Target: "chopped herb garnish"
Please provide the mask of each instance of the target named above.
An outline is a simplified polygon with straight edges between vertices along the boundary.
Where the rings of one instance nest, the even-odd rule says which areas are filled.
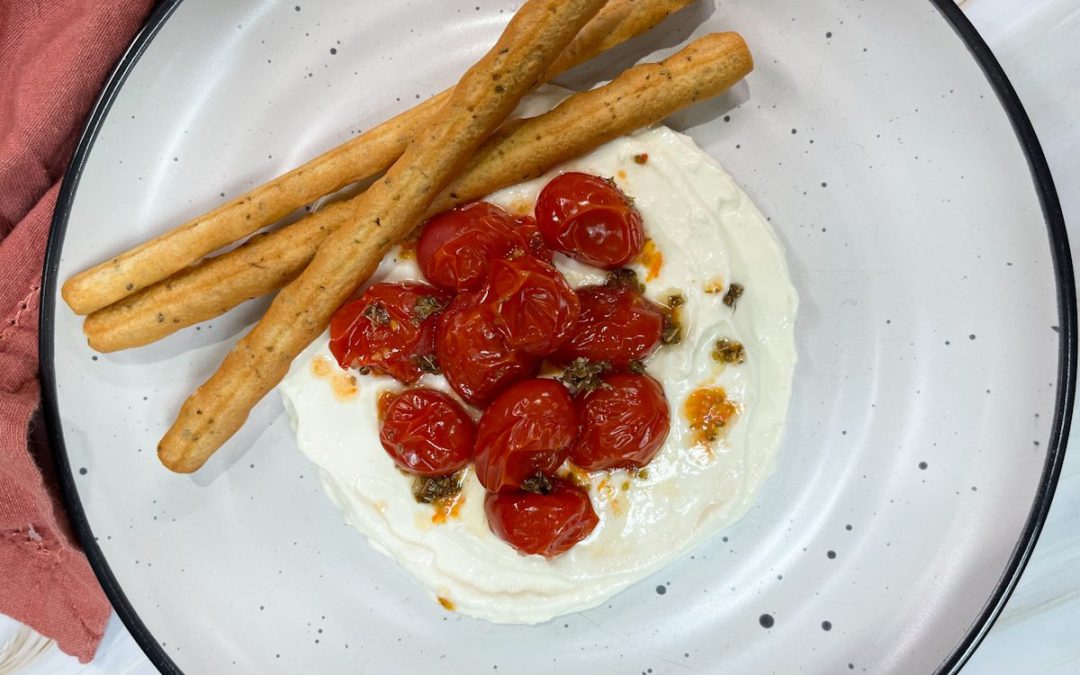
[[[666,298],[661,340],[662,344],[667,345],[675,345],[681,343],[683,336],[683,331],[681,322],[679,309],[685,304],[685,297],[680,293],[673,293]]]
[[[370,304],[365,310],[363,314],[374,326],[384,326],[390,324],[390,316],[388,311],[382,303],[375,301]]]
[[[521,490],[541,495],[547,495],[551,493],[553,489],[553,485],[550,479],[542,473],[538,473],[533,476],[524,480],[521,484]]]
[[[417,299],[414,309],[416,316],[416,323],[418,324],[424,320],[446,309],[447,303],[443,302],[434,296],[422,296]]]
[[[723,298],[723,303],[734,310],[736,307],[739,300],[744,292],[744,287],[741,285],[733,282],[729,287],[727,292]]]
[[[671,314],[665,315],[661,337],[662,344],[669,346],[681,343],[682,339],[682,331],[680,326]]]
[[[361,375],[369,375],[372,371],[371,367],[365,366],[361,366],[357,368],[357,372]]]
[[[628,371],[631,373],[641,375],[646,373],[646,369],[645,365],[642,361],[638,360],[632,360],[628,365]]]
[[[441,369],[436,355],[432,354],[412,356],[412,360],[422,373],[437,374],[441,374]]]
[[[431,478],[418,476],[414,480],[412,490],[414,497],[418,503],[429,504],[445,500],[453,497],[460,493],[462,486],[462,472],[454,473],[456,474]]]
[[[639,279],[636,271],[629,268],[621,268],[609,272],[606,281],[606,285],[610,287],[627,287],[635,290],[640,293],[644,293],[645,289],[644,285]]]
[[[602,385],[601,378],[604,373],[609,372],[612,368],[611,364],[605,361],[595,362],[582,357],[577,358],[568,365],[559,379],[574,393],[591,391]]]
[[[744,363],[746,359],[746,355],[745,348],[740,342],[726,338],[722,338],[716,341],[712,354],[712,358],[719,363],[736,365]]]

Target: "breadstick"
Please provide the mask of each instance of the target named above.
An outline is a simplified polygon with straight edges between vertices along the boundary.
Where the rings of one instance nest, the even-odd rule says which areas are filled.
[[[203,215],[69,279],[62,288],[62,296],[76,314],[89,314],[170,276],[218,249],[231,244],[304,206],[353,182],[375,175],[390,166],[404,151],[413,136],[435,123],[439,111],[450,95],[452,88],[319,156],[305,164]],[[611,0],[543,76],[546,80],[646,31],[671,13],[688,5],[693,0]]]
[[[483,144],[461,175],[437,197],[427,217],[464,202],[475,200],[509,185],[538,177],[563,161],[587,153],[607,141],[659,121],[682,108],[726,90],[752,70],[752,58],[742,38],[733,32],[704,36],[659,64],[643,64],[627,71],[605,86],[571,96],[554,110],[516,125],[508,125]],[[256,238],[236,250],[204,262],[89,316],[83,326],[91,347],[104,353],[148,344],[185,327],[213,318],[243,302],[278,290],[302,271],[325,236],[348,220],[360,197],[334,204],[276,232]],[[666,68],[671,77],[657,75]]]
[[[740,34],[728,32],[703,36],[661,62],[638,65],[624,72],[609,84],[571,97],[549,112],[499,132],[480,148],[460,177],[432,203],[429,213],[434,215],[506,186],[539,177],[556,165],[578,156],[631,131],[657,123],[673,113],[698,101],[715,96],[728,89],[752,71],[754,59]]]
[[[326,239],[304,272],[279,293],[255,328],[234,347],[216,373],[185,402],[176,421],[159,444],[159,458],[170,469],[181,472],[195,471],[242,426],[254,405],[284,377],[293,361],[326,327],[334,311],[372,274],[389,248],[417,225],[436,196],[459,172],[484,139],[499,127],[586,23],[604,6],[604,0],[528,0],[517,12],[492,50],[465,74],[430,128],[413,138],[403,156],[363,194],[353,218]]]

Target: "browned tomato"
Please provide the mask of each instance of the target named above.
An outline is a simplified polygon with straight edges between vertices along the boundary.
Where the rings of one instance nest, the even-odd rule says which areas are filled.
[[[555,353],[552,358],[561,363],[568,363],[577,358],[585,358],[595,362],[605,361],[618,368],[626,368],[631,362],[645,359],[660,343],[664,325],[664,314],[662,308],[649,300],[628,284],[581,287],[577,292],[580,303],[579,317],[571,332],[568,340]]]
[[[465,466],[471,459],[476,433],[475,423],[455,400],[443,392],[425,388],[412,388],[397,394],[390,402],[383,415],[380,440],[384,448],[402,470],[419,476],[436,477],[452,474]]]
[[[527,555],[536,554],[550,558],[562,554],[587,537],[600,522],[587,493],[567,481],[555,479],[550,493],[542,494],[520,491],[487,494],[485,508],[490,530],[520,552]]]
[[[560,272],[551,265],[527,255],[522,255],[510,260],[496,260],[492,264],[487,281],[482,291],[481,302],[490,306],[493,313],[496,327],[505,336],[508,346],[539,356],[546,356],[552,353],[566,341],[578,318],[580,305],[577,295]]]
[[[438,315],[450,300],[450,294],[429,285],[418,282],[378,283],[367,289],[360,298],[349,302],[339,308],[332,318],[330,326],[330,350],[342,367],[370,368],[387,374],[406,384],[415,383],[424,371],[434,369],[434,337]]]
[[[564,462],[577,434],[578,421],[572,400],[565,386],[556,380],[540,378],[521,382],[504,391],[483,413],[478,428],[474,462],[477,478],[491,492],[520,487],[526,480],[539,474],[550,475]]]
[[[461,293],[451,304],[439,321],[435,344],[435,350],[443,373],[454,390],[469,404],[481,407],[486,405],[505,388],[513,383],[533,376],[539,370],[540,358],[509,347],[505,338],[495,327],[495,318],[489,306],[480,303],[477,293]]]
[[[620,468],[642,468],[652,461],[666,439],[670,426],[670,409],[660,382],[647,375],[624,373],[613,373],[602,377],[600,386],[577,396],[575,402],[580,424],[580,433],[570,453],[570,459],[575,465],[588,470],[608,470]]]
[[[518,221],[500,207],[484,202],[475,202],[435,216],[426,223],[417,246],[417,261],[426,279],[436,286],[453,291],[477,290],[485,279],[492,261],[507,256],[513,249],[524,249],[527,244]]]

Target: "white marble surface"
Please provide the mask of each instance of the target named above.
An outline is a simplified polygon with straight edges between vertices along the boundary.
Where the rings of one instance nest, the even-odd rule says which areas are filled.
[[[1059,190],[1074,245],[1080,242],[1080,120],[1080,0],[965,0],[960,3],[996,53],[1025,104],[1043,144]],[[1025,673],[1063,674],[1080,672],[1080,640],[1075,639],[1080,626],[1080,527],[1080,448],[1075,448],[1066,461],[1050,517],[1027,571],[997,624],[964,671],[982,675]],[[156,672],[114,615],[95,661],[84,666],[53,648],[30,665],[17,671],[24,675],[81,674],[148,674]],[[0,648],[19,630],[18,624],[0,614]]]

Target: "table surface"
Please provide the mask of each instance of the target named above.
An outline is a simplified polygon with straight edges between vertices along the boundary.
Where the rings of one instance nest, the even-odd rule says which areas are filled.
[[[1040,137],[1061,196],[1072,243],[1080,242],[1080,103],[1080,0],[958,0],[1002,63],[1027,110]],[[1027,570],[999,620],[964,671],[979,675],[1023,673],[1062,674],[1080,672],[1080,641],[1075,638],[1080,625],[1080,527],[1080,447],[1068,453],[1048,521]],[[25,675],[150,674],[156,672],[114,614],[94,662],[83,666],[52,647],[19,672]],[[20,625],[0,614],[0,646],[20,629]]]

